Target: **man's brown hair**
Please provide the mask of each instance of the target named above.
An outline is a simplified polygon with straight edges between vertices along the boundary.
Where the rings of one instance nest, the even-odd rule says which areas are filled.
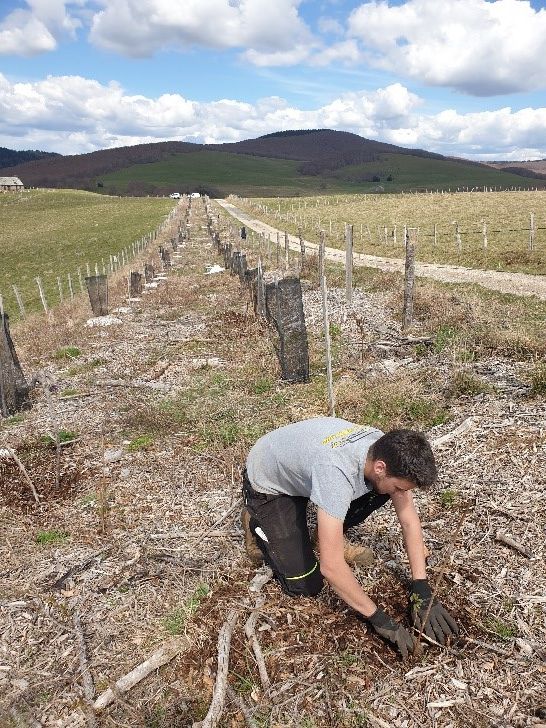
[[[374,461],[381,460],[385,463],[388,476],[407,479],[420,488],[428,488],[436,482],[438,473],[433,452],[427,439],[422,433],[407,429],[394,429],[385,434],[370,446],[369,457]]]

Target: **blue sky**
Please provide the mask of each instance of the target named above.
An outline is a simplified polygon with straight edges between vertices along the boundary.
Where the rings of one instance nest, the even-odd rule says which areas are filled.
[[[37,148],[64,153],[79,153],[107,147],[172,139],[203,142],[235,141],[282,129],[330,127],[389,142],[477,159],[525,159],[546,157],[546,0],[371,0],[365,3],[348,0],[76,0],[0,0],[0,145],[16,149]]]

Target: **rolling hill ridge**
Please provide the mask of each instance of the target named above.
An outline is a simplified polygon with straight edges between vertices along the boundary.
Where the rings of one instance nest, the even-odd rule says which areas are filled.
[[[277,132],[253,139],[223,144],[200,144],[172,141],[102,150],[81,155],[59,156],[37,159],[1,169],[0,175],[18,175],[27,186],[72,187],[118,194],[164,194],[174,191],[186,192],[196,190],[215,196],[224,196],[232,192],[248,196],[290,194],[294,195],[336,192],[396,191],[418,189],[494,186],[499,188],[546,186],[546,180],[525,180],[520,176],[482,164],[447,157],[419,149],[409,149],[364,138],[348,132],[319,129]]]

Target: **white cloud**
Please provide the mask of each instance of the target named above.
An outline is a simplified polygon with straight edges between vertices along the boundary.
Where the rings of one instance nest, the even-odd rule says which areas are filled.
[[[0,54],[4,54],[30,56],[54,50],[57,46],[58,37],[63,34],[67,34],[73,37],[76,30],[80,25],[80,21],[68,13],[66,8],[67,0],[27,0],[28,9],[17,9],[8,14],[0,23]],[[82,4],[87,0],[73,0],[72,4]]]
[[[339,21],[333,18],[323,16],[319,18],[317,22],[317,26],[320,32],[326,34],[331,33],[329,34],[341,35],[343,32],[343,27]]]
[[[266,97],[252,104],[234,99],[221,99],[211,102],[197,102],[177,94],[164,94],[156,98],[127,94],[117,82],[104,85],[94,80],[75,76],[49,77],[34,83],[12,83],[0,73],[0,145],[17,149],[40,148],[67,154],[91,151],[95,149],[168,140],[202,141],[207,143],[235,141],[281,130],[300,128],[331,128],[353,132],[367,137],[405,146],[418,147],[445,154],[481,158],[546,158],[546,108],[512,110],[506,107],[493,111],[461,114],[454,110],[445,110],[435,115],[420,113],[421,99],[399,83],[372,91],[346,93],[315,109],[300,109],[277,97]]]
[[[311,65],[320,66],[328,66],[337,63],[343,63],[353,65],[359,62],[363,57],[362,53],[358,46],[357,42],[353,39],[340,41],[322,49],[318,52],[314,53],[310,60]]]
[[[297,12],[301,0],[196,0],[177,2],[170,0],[119,0],[115,3],[99,0],[105,8],[94,15],[90,35],[91,41],[101,47],[129,56],[144,57],[166,48],[185,49],[194,46],[203,46],[221,49],[242,48],[247,50],[249,60],[265,65],[262,54],[270,59],[271,65],[284,65],[294,46],[301,46],[312,41],[311,33]],[[294,55],[294,62],[299,62],[302,57],[299,52]]]
[[[14,10],[0,25],[0,53],[4,54],[29,56],[56,49],[56,41],[45,25],[30,13],[24,10]]]
[[[348,19],[349,34],[365,46],[369,63],[380,68],[405,74],[429,85],[451,87],[470,94],[485,96],[541,88],[546,86],[546,9],[535,10],[527,0],[410,0],[400,5],[391,5],[385,0],[371,0],[353,11]]]

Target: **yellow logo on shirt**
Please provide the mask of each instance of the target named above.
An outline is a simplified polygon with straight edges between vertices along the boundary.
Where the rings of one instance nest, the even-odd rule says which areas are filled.
[[[356,441],[375,431],[375,428],[357,425],[351,428],[347,428],[325,438],[320,444],[329,445],[334,449]]]

